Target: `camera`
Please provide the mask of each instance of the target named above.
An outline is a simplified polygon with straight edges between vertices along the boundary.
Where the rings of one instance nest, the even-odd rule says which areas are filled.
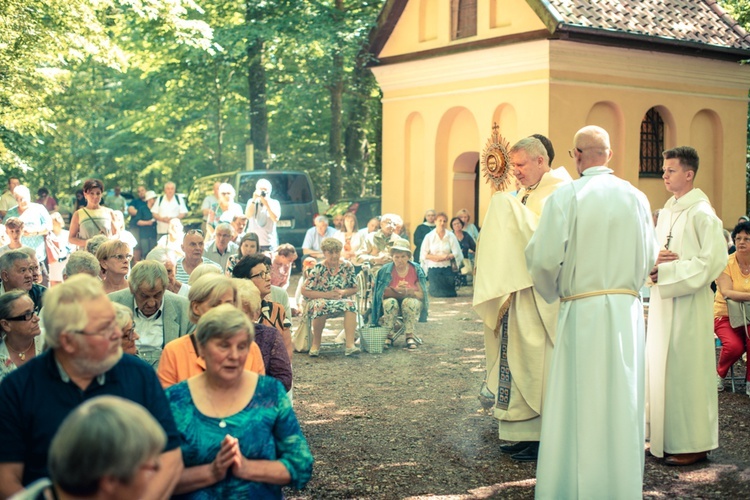
[[[266,197],[267,194],[266,191],[261,191],[260,194],[261,197]]]

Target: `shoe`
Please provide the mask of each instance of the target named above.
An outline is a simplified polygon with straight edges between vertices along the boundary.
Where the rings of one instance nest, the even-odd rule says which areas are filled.
[[[389,348],[393,347],[394,343],[394,339],[387,336],[384,342],[384,348],[388,349]]]
[[[511,459],[515,461],[522,462],[532,462],[537,461],[538,455],[539,446],[539,442],[531,442],[526,449],[515,454],[511,455]]]
[[[717,388],[718,392],[723,392],[724,390],[724,379],[720,376],[717,373]]]
[[[314,349],[310,349],[309,354],[310,357],[319,357],[319,349],[313,350]]]
[[[344,356],[348,356],[358,354],[361,352],[360,348],[359,348],[355,346],[350,348],[345,348]]]
[[[695,453],[676,454],[671,455],[665,458],[665,464],[672,466],[686,466],[691,465],[703,460],[707,460],[707,452],[699,452]]]
[[[527,441],[522,441],[512,445],[500,445],[500,451],[505,454],[508,454],[512,455],[522,451],[526,449],[530,446],[531,442]]]
[[[416,340],[412,337],[407,337],[405,340],[405,348],[409,350],[413,350],[418,348],[418,346]]]

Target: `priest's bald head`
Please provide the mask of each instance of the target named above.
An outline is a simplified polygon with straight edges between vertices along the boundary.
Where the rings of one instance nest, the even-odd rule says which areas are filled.
[[[586,126],[579,130],[574,137],[574,148],[571,153],[576,162],[576,169],[580,175],[588,168],[607,165],[612,157],[609,134],[603,128],[596,126]]]

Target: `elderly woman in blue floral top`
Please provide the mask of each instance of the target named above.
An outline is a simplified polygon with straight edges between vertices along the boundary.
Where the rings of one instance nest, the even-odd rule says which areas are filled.
[[[417,349],[417,343],[414,337],[417,322],[426,322],[428,313],[427,282],[421,267],[412,261],[412,254],[409,242],[404,239],[398,239],[393,242],[389,250],[393,261],[388,263],[379,270],[376,278],[373,296],[373,302],[371,323],[375,325],[379,324],[392,330],[388,335],[385,341],[385,347],[393,346],[394,329],[397,329],[396,319],[400,315],[403,319],[406,349]]]
[[[318,357],[322,333],[326,320],[331,314],[344,313],[344,326],[346,343],[345,356],[360,353],[359,349],[354,345],[356,324],[356,307],[354,296],[357,292],[355,272],[354,266],[350,262],[341,260],[342,243],[337,238],[325,238],[321,243],[321,250],[324,255],[324,260],[316,265],[311,271],[302,288],[302,294],[308,301],[308,313],[312,320],[313,339],[309,353],[311,357]]]
[[[244,366],[254,335],[253,326],[243,312],[229,304],[223,304],[205,313],[198,322],[196,332],[199,353],[207,365],[204,372],[168,388],[166,392],[182,441],[181,448],[185,467],[177,484],[174,498],[202,499],[231,498],[282,498],[282,486],[304,487],[311,478],[313,458],[282,384],[277,379],[245,370]]]

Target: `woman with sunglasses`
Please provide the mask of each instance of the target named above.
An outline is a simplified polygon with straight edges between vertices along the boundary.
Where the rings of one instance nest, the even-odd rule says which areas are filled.
[[[39,322],[39,318],[34,312],[34,303],[25,290],[16,290],[7,292],[0,296],[0,353],[0,384],[5,376],[42,352],[43,344]]]
[[[97,249],[96,256],[104,273],[104,277],[103,281],[105,292],[110,293],[128,288],[128,282],[126,277],[130,271],[130,262],[132,258],[129,247],[125,242],[117,240],[111,240],[104,243]]]

